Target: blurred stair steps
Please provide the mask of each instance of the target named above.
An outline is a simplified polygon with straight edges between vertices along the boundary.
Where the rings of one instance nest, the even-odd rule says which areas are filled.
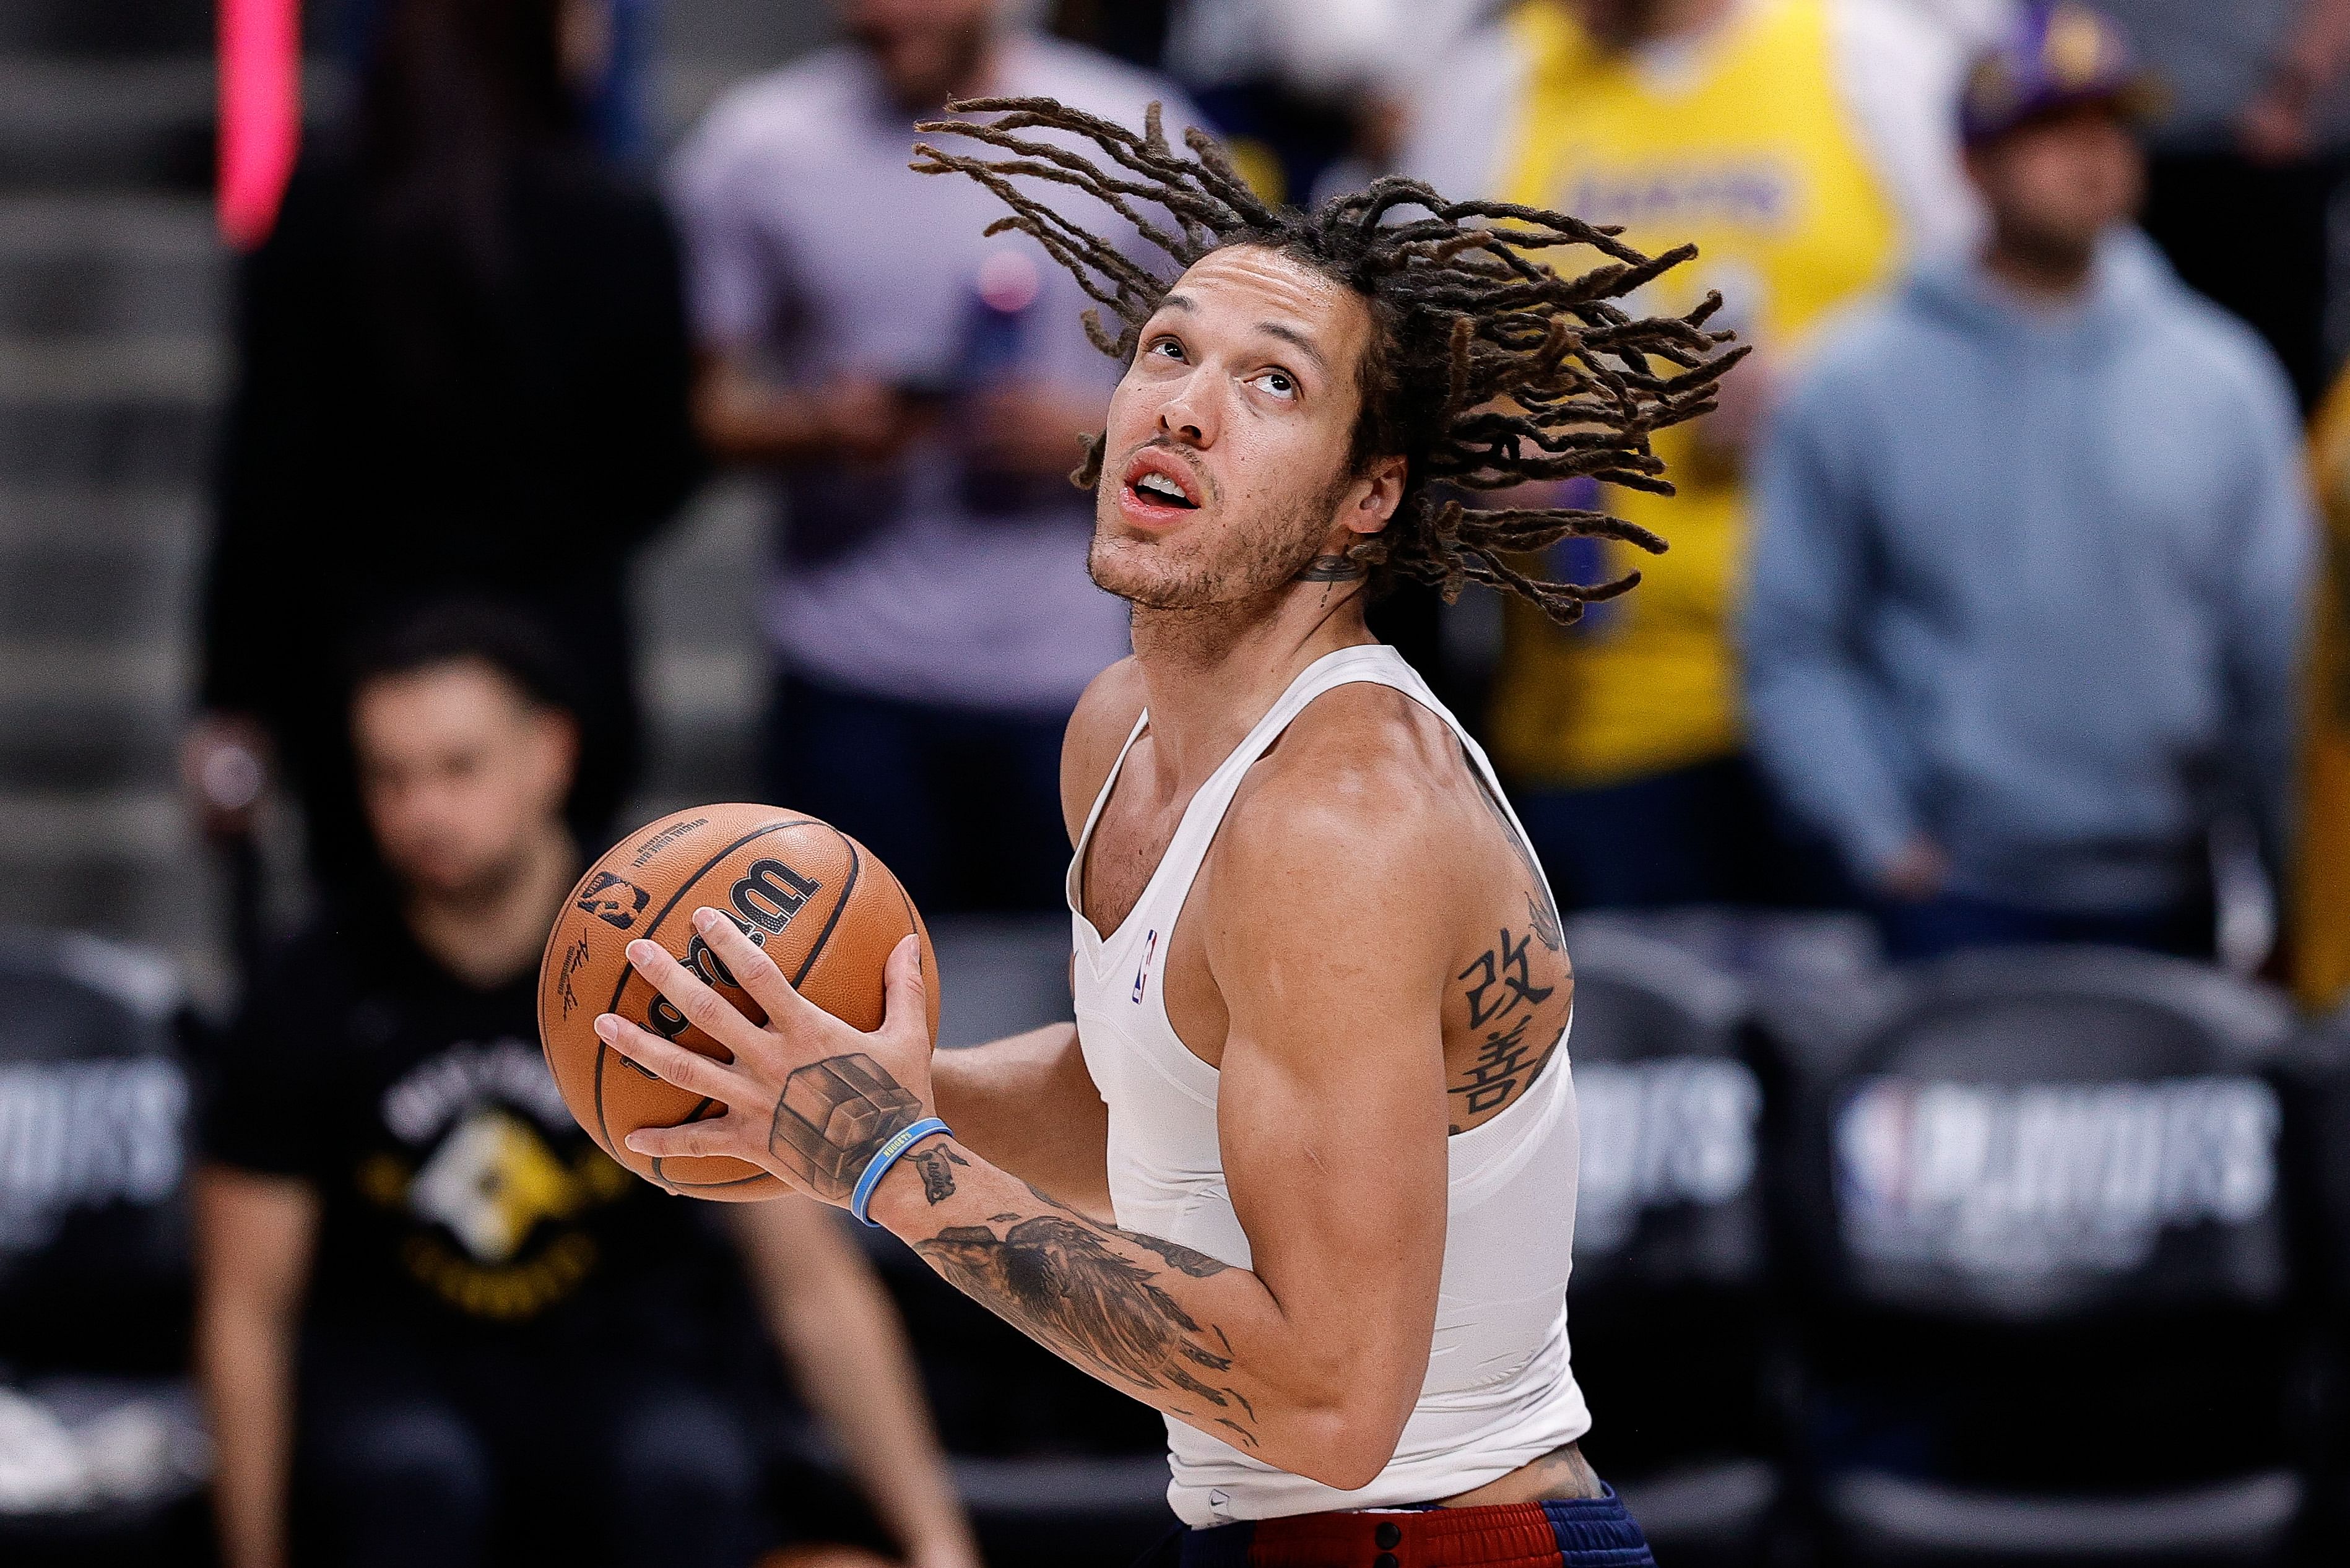
[[[0,866],[20,920],[81,926],[163,945],[188,968],[199,993],[222,999],[228,978],[214,875],[178,803],[172,757],[190,692],[195,601],[205,524],[204,484],[230,378],[232,260],[215,238],[208,199],[214,112],[212,0],[5,0],[0,5]],[[713,484],[645,556],[637,582],[651,769],[636,812],[754,793],[755,722],[767,695],[756,598],[768,524],[756,485]],[[806,48],[831,25],[825,7],[765,0],[664,0],[655,118],[666,143],[727,84]],[[341,74],[316,56],[304,77],[305,118],[315,127],[331,119],[345,94]],[[341,0],[308,0],[305,26],[314,46],[339,36]]]
[[[26,102],[10,89],[32,77],[55,84],[130,81],[150,64],[0,62],[0,865],[18,921],[92,929],[166,947],[216,996],[223,975],[212,877],[173,786],[173,748],[185,709],[204,476],[229,371],[224,345],[230,273],[203,197],[156,192],[158,163],[144,151],[62,165],[26,127],[63,141],[113,114],[115,129],[138,118],[121,101],[67,106]],[[192,74],[165,61],[145,81],[194,80],[199,101],[209,92],[209,69],[199,60]],[[186,100],[163,93],[143,111],[156,124]],[[19,176],[29,160],[47,175],[34,191]],[[68,190],[66,174],[92,181],[96,189]]]

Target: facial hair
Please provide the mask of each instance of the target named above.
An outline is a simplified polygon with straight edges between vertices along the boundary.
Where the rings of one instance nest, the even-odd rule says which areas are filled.
[[[1194,611],[1245,603],[1271,593],[1292,582],[1321,552],[1340,499],[1355,476],[1342,469],[1321,491],[1258,520],[1244,520],[1214,550],[1180,555],[1169,548],[1171,541],[1129,540],[1113,542],[1109,532],[1116,504],[1106,486],[1119,483],[1107,469],[1097,485],[1097,524],[1087,566],[1096,585],[1141,608],[1163,611]]]

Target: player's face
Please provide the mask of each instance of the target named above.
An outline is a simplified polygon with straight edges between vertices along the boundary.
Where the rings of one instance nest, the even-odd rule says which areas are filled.
[[[1994,225],[2005,243],[2061,258],[2086,254],[2104,232],[2133,214],[2143,194],[2143,159],[2137,146],[2112,108],[2092,104],[2027,124],[1971,152],[1968,165]]]
[[[534,837],[558,825],[574,761],[573,726],[562,714],[532,706],[504,675],[479,662],[463,662],[370,680],[353,703],[352,724],[364,803],[385,864],[400,886],[427,898],[456,899],[494,892],[522,864]]]
[[[1645,39],[1656,32],[1666,9],[1662,0],[1565,0],[1565,8],[1587,33],[1609,47],[1623,47]]]
[[[969,87],[993,26],[998,0],[840,0],[843,29],[868,51],[893,97],[910,111],[928,112],[941,109],[951,91]]]
[[[1370,306],[1354,291],[1300,264],[1257,246],[1216,251],[1187,270],[1140,332],[1135,358],[1113,396],[1107,421],[1090,568],[1098,585],[1141,606],[1176,610],[1238,601],[1280,587],[1319,554],[1384,526],[1400,491],[1402,460],[1383,460],[1361,475],[1347,462],[1359,403],[1357,368],[1373,330]]]

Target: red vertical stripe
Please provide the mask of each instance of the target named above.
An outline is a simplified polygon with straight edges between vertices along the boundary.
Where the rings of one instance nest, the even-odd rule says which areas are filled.
[[[245,249],[260,244],[272,227],[298,144],[300,112],[299,0],[217,0],[219,59],[218,219],[224,236],[233,244]]]

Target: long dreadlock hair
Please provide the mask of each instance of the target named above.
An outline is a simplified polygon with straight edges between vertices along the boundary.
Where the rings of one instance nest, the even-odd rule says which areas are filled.
[[[1615,303],[1697,254],[1687,244],[1650,258],[1618,239],[1619,231],[1540,208],[1494,201],[1447,201],[1424,182],[1391,176],[1309,211],[1269,205],[1252,193],[1211,136],[1187,130],[1188,158],[1170,146],[1154,102],[1141,133],[1044,97],[995,97],[950,103],[950,113],[994,117],[923,121],[919,132],[966,137],[1002,155],[967,154],[918,143],[917,172],[971,176],[1011,209],[985,233],[1026,232],[1098,303],[1084,314],[1088,337],[1104,353],[1126,361],[1171,283],[1056,212],[1015,179],[1070,187],[1106,204],[1182,269],[1219,248],[1244,244],[1272,249],[1349,286],[1370,304],[1374,329],[1358,372],[1362,397],[1350,462],[1401,454],[1409,464],[1403,496],[1386,529],[1350,548],[1378,587],[1399,576],[1434,585],[1449,601],[1470,581],[1518,593],[1559,624],[1638,584],[1638,571],[1596,586],[1532,576],[1512,560],[1570,535],[1618,539],[1654,554],[1666,548],[1658,535],[1602,512],[1560,507],[1469,507],[1456,494],[1578,476],[1669,495],[1650,435],[1711,410],[1718,379],[1746,350],[1704,325],[1721,303],[1715,294],[1684,317],[1634,317]],[[1568,277],[1538,254],[1579,244],[1599,253],[1598,265]],[[1104,438],[1091,434],[1072,483],[1090,490],[1100,481]],[[1067,132],[1100,150],[1093,158],[1029,130]]]

